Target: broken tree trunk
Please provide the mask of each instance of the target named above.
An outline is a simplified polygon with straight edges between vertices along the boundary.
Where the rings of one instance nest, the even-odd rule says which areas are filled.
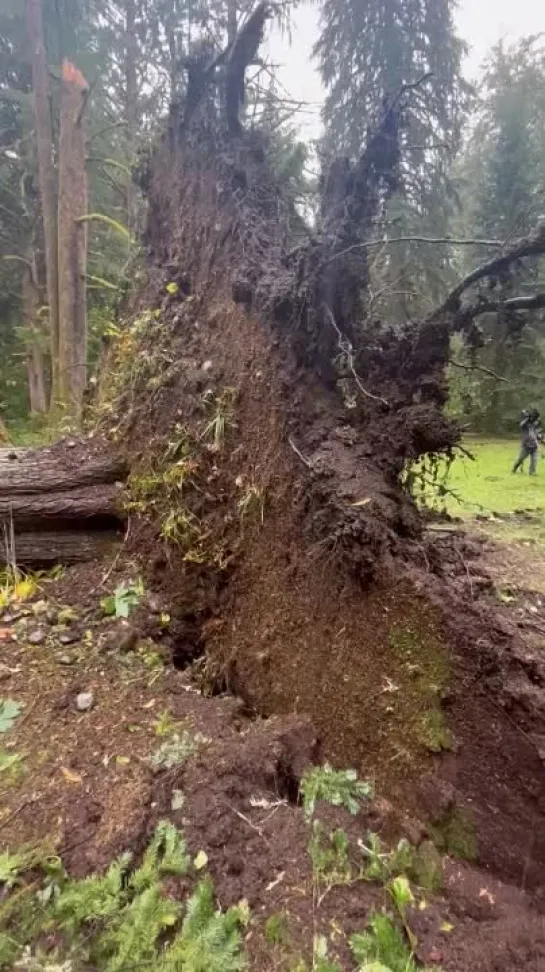
[[[102,456],[89,455],[84,443],[70,447],[34,450],[0,449],[0,529],[3,539],[0,548],[0,563],[35,564],[59,562],[71,563],[96,557],[122,526],[124,518],[122,498],[122,484],[126,471],[117,460]]]

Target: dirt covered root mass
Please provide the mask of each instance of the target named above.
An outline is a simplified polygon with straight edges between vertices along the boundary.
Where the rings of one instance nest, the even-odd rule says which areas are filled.
[[[299,784],[306,769],[323,758],[316,729],[306,715],[249,718],[245,702],[232,696],[205,698],[185,672],[171,668],[155,614],[141,604],[138,622],[156,633],[126,651],[123,624],[104,616],[100,601],[104,565],[71,568],[59,582],[45,585],[36,597],[2,615],[2,630],[11,632],[1,645],[3,691],[22,708],[8,738],[8,751],[22,757],[16,776],[2,777],[1,848],[15,850],[30,842],[58,853],[71,874],[80,877],[104,869],[117,854],[130,849],[138,860],[159,819],[170,818],[186,837],[190,854],[213,878],[217,899],[223,908],[246,899],[250,916],[243,938],[251,971],[260,972],[311,966],[315,934],[326,938],[330,956],[347,972],[355,968],[347,943],[351,933],[364,931],[371,912],[392,906],[382,881],[350,881],[340,875],[329,885],[318,879],[308,851],[313,827],[299,802]],[[459,859],[442,857],[443,878],[434,891],[414,887],[415,901],[407,916],[420,960],[449,972],[513,972],[541,972],[545,958],[545,923],[528,894]],[[356,816],[320,802],[315,813],[326,835],[340,828],[346,835],[353,874],[361,858],[358,841],[369,841],[369,830],[380,836],[385,850],[403,836],[429,861],[430,834],[385,799],[364,800]],[[167,769],[151,765],[152,756],[175,734],[186,733],[194,748],[181,764]],[[108,579],[112,587],[133,577],[134,563],[119,563]],[[154,611],[171,607],[159,590],[148,595]],[[94,704],[85,711],[78,711],[77,695],[92,692]],[[440,857],[430,856],[437,879]],[[185,894],[184,886],[174,886],[168,893]]]
[[[452,847],[526,887],[540,886],[545,847],[541,817],[545,808],[542,765],[533,735],[540,730],[542,667],[537,656],[530,662],[519,632],[500,618],[492,600],[467,578],[479,551],[429,539],[416,532],[414,508],[369,460],[369,450],[331,397],[310,383],[273,332],[226,301],[165,296],[159,320],[144,337],[140,353],[168,356],[151,394],[139,394],[115,409],[113,435],[121,440],[133,467],[129,487],[135,490],[148,481],[155,456],[163,477],[180,459],[169,460],[171,446],[182,438],[192,473],[161,510],[149,496],[132,526],[131,541],[153,584],[164,591],[173,609],[172,650],[180,667],[198,659],[208,690],[227,689],[241,696],[260,715],[295,712],[311,716],[327,756],[340,765],[352,762],[363,776],[374,778],[384,794],[433,827],[440,847]],[[195,518],[197,533],[168,544],[157,535],[171,513]],[[208,432],[216,401],[228,391],[230,404],[219,447]],[[154,281],[155,304],[168,282],[169,270]],[[452,816],[463,819],[462,833],[452,836]],[[520,698],[524,685],[532,710],[512,701]]]

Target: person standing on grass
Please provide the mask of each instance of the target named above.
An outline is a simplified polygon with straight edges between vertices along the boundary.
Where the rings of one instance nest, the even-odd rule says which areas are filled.
[[[523,410],[520,424],[521,438],[521,447],[519,455],[513,467],[513,473],[517,472],[523,465],[526,458],[530,456],[530,464],[529,475],[535,475],[537,467],[538,446],[542,436],[540,426],[540,415],[536,408],[529,410]]]

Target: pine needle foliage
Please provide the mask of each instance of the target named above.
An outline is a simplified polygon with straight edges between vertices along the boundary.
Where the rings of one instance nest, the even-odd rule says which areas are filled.
[[[74,881],[62,876],[57,893],[44,908],[39,907],[39,898],[32,896],[34,923],[25,924],[24,941],[17,909],[11,912],[9,928],[0,929],[0,969],[12,969],[17,958],[24,954],[33,958],[32,944],[38,942],[43,934],[53,931],[60,936],[61,944],[55,954],[47,957],[55,962],[69,961],[72,968],[93,967],[108,972],[118,972],[129,967],[158,972],[175,972],[182,968],[187,972],[243,972],[247,965],[239,931],[247,918],[243,907],[231,908],[226,913],[217,908],[211,878],[205,878],[197,884],[186,903],[171,895],[177,878],[190,876],[191,863],[183,835],[167,820],[160,822],[138,868],[131,870],[131,855],[126,853],[113,862],[105,874]],[[24,904],[28,907],[30,895],[26,895]]]

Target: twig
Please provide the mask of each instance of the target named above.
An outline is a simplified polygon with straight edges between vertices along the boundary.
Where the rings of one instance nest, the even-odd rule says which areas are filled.
[[[308,468],[311,469],[313,468],[312,464],[309,460],[305,458],[293,441],[290,436],[288,439],[289,444],[295,453]]]
[[[497,381],[509,383],[510,380],[504,377],[499,375],[487,367],[479,365],[470,365],[451,359],[448,362],[453,366],[468,371],[479,371],[497,380]]]
[[[236,815],[242,820],[263,839],[266,843],[270,844],[270,842],[263,832],[261,828],[257,826],[245,815],[234,807],[233,807],[224,800],[226,806]]]
[[[442,244],[446,244],[460,246],[485,246],[497,248],[503,248],[503,242],[496,240],[465,238],[408,236],[401,236],[388,239],[362,241],[354,244],[334,254],[326,261],[326,265],[354,250],[359,249],[371,249],[377,247],[385,247],[393,244],[406,243],[413,243],[437,245]]]
[[[123,540],[122,545],[116,554],[109,568],[103,576],[99,584],[90,591],[90,596],[94,595],[99,590],[103,587],[115,569],[117,565],[130,536],[131,526],[131,521],[129,517],[127,527]]]
[[[324,308],[337,334],[339,351],[346,355],[350,370],[358,387],[364,396],[370,399],[383,403],[385,407],[389,407],[387,400],[368,391],[363,385],[355,369],[353,353],[353,347],[350,341],[343,335],[336,322],[333,313],[326,303]]]

